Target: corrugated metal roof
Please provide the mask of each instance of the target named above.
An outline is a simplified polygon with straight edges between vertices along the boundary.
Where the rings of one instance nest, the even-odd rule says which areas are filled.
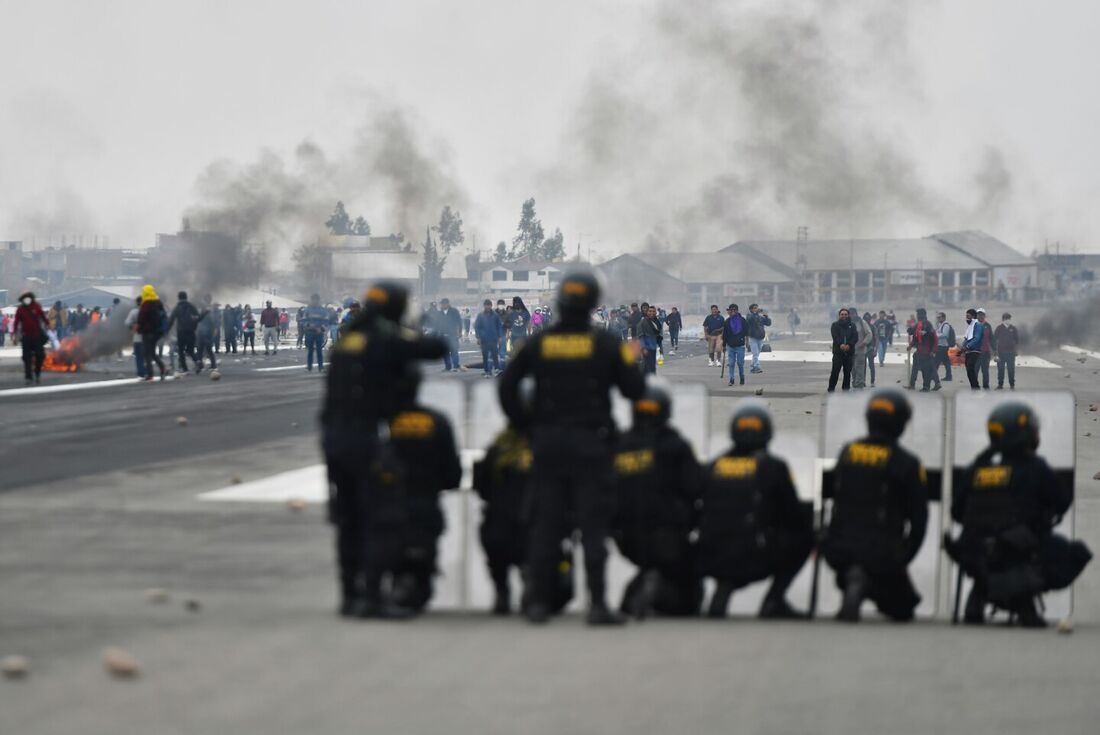
[[[990,266],[1006,266],[1035,265],[1035,260],[1017,251],[1005,243],[986,233],[978,230],[971,230],[936,234],[929,236],[952,247],[962,251],[984,263]]]
[[[927,238],[901,239],[808,240],[805,245],[806,267],[808,271],[842,270],[880,270],[985,269],[984,263],[938,240]],[[720,252],[743,252],[756,251],[792,268],[796,267],[798,245],[796,241],[740,241]]]
[[[737,252],[720,252],[716,253],[642,253],[635,255],[638,259],[686,283],[719,283],[723,284],[744,283],[789,283],[792,279],[787,275],[771,267],[767,264]]]

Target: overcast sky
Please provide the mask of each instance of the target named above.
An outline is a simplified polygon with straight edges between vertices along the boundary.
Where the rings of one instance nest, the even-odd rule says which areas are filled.
[[[330,166],[356,158],[327,185],[309,180],[322,197],[338,193],[371,221],[376,234],[419,226],[418,215],[395,215],[399,193],[354,183],[372,177],[371,164],[351,154],[368,121],[398,113],[406,119],[424,156],[436,161],[481,248],[512,236],[522,199],[535,196],[545,226],[562,228],[571,251],[579,241],[605,257],[652,242],[698,250],[714,249],[744,237],[790,238],[801,224],[820,237],[920,236],[937,230],[983,228],[1027,252],[1049,239],[1086,246],[1100,244],[1100,144],[1100,101],[1094,78],[1100,66],[1100,2],[972,0],[913,4],[908,11],[875,9],[902,3],[766,2],[722,3],[513,0],[371,2],[222,0],[210,2],[0,0],[4,47],[0,62],[0,239],[100,233],[114,246],[147,247],[156,233],[176,230],[182,213],[200,200],[195,183],[210,164],[221,159],[245,167],[267,148],[293,164],[294,150],[305,140],[321,147]],[[828,122],[777,131],[792,108]],[[878,195],[884,176],[913,187]],[[786,18],[803,33],[793,48],[783,31]],[[777,77],[766,69],[770,54],[783,58]],[[804,66],[826,66],[826,73],[803,76]],[[825,196],[831,178],[844,197]],[[805,109],[793,97],[816,97]]]

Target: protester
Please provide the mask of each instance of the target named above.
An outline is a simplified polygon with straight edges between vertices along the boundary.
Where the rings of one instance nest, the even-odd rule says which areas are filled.
[[[195,356],[196,334],[197,325],[201,316],[197,308],[188,301],[188,294],[181,290],[178,294],[178,300],[169,317],[167,326],[165,331],[170,331],[175,325],[179,368],[181,374],[188,374],[188,368],[185,357],[190,357],[197,365],[198,361]]]
[[[153,378],[153,371],[152,367],[154,363],[159,367],[161,381],[165,380],[166,372],[165,365],[157,351],[157,344],[168,330],[168,315],[157,293],[152,285],[147,284],[142,288],[141,303],[137,320],[137,329],[142,339],[142,353],[145,359],[145,380],[150,382]]]
[[[843,372],[842,391],[848,391],[851,387],[851,376],[853,365],[853,358],[855,346],[859,340],[859,335],[855,325],[851,322],[849,309],[841,308],[838,312],[838,318],[831,326],[832,348],[832,365],[827,389],[830,393],[835,391],[839,376]]]
[[[857,336],[857,341],[852,350],[852,374],[851,385],[853,389],[861,390],[866,388],[866,354],[873,346],[873,333],[860,315],[857,306],[849,308],[850,322],[855,328]]]
[[[720,364],[721,354],[721,347],[720,343],[726,322],[721,315],[718,305],[711,304],[710,313],[704,320],[703,329],[707,344],[709,361],[708,366],[712,367]]]
[[[63,305],[61,301],[57,300],[47,313],[49,328],[56,336],[58,340],[64,339],[67,334],[70,319],[68,311]]]
[[[866,348],[865,356],[866,364],[866,370],[870,376],[870,386],[875,388],[876,378],[876,364],[877,345],[876,332],[874,326],[874,315],[870,312],[866,312],[863,317],[863,322],[867,327],[870,337],[870,341]]]
[[[247,354],[248,347],[251,346],[252,350],[252,356],[256,355],[255,341],[256,331],[256,321],[251,305],[247,304],[243,308],[240,321],[241,329],[241,350],[242,354]]]
[[[232,307],[227,305],[223,313],[222,320],[222,331],[227,355],[231,350],[233,354],[237,353],[238,334],[240,330],[241,319],[239,307]]]
[[[132,334],[132,351],[135,363],[136,374],[139,379],[146,377],[146,363],[143,349],[142,336],[138,331],[137,324],[142,299],[139,295],[135,300],[135,307],[130,310],[125,319],[124,324],[128,332]]]
[[[665,325],[668,329],[670,342],[670,352],[675,352],[678,348],[678,340],[679,334],[683,327],[682,317],[677,307],[673,306],[665,321]]]
[[[913,352],[913,363],[907,387],[912,390],[915,386],[916,378],[919,371],[922,379],[922,392],[929,392],[933,380],[935,385],[934,390],[938,390],[942,388],[934,362],[938,341],[938,337],[935,330],[927,319],[927,313],[925,309],[921,308],[916,311],[916,319],[912,328],[909,347]]]
[[[630,310],[626,318],[627,327],[629,331],[629,335],[631,339],[637,339],[637,327],[644,315],[637,302],[630,303]]]
[[[27,291],[20,295],[19,302],[14,319],[14,328],[20,342],[24,367],[25,381],[28,385],[40,383],[42,367],[45,359],[44,348],[50,323],[40,304],[36,301],[33,292]]]
[[[982,307],[977,310],[977,317],[978,321],[981,326],[982,338],[980,349],[980,360],[979,364],[982,380],[982,387],[985,391],[990,389],[990,364],[994,350],[992,325],[988,323],[986,313]]]
[[[941,364],[945,367],[944,382],[952,382],[952,368],[949,349],[956,346],[956,334],[951,324],[947,322],[945,313],[940,312],[936,314],[937,347],[934,368],[938,383],[939,377],[938,372]]]
[[[734,368],[738,370],[741,386],[745,383],[744,359],[745,355],[745,344],[748,333],[748,323],[740,313],[737,304],[730,303],[727,309],[728,317],[724,322],[722,336],[727,355],[728,379],[728,386],[734,386]]]
[[[759,356],[766,338],[766,327],[771,326],[772,322],[766,311],[760,309],[758,304],[754,303],[749,306],[749,315],[747,319],[749,344],[752,356],[751,365],[751,373],[763,373],[760,365]]]
[[[981,358],[981,349],[984,333],[983,327],[977,319],[977,311],[971,307],[965,314],[967,327],[964,338],[963,347],[965,351],[965,366],[968,379],[972,390],[977,390],[981,388],[979,381],[979,374]]]
[[[305,338],[304,328],[303,324],[304,320],[305,307],[303,306],[298,308],[295,315],[296,335],[296,348],[301,350],[304,346]]]
[[[494,373],[499,374],[501,370],[499,347],[504,330],[503,325],[499,317],[493,310],[493,302],[487,298],[483,303],[483,310],[477,316],[473,324],[473,331],[478,344],[480,346],[483,360],[483,373],[486,378],[492,377]]]
[[[457,309],[451,307],[449,299],[443,298],[440,302],[440,308],[437,315],[436,333],[447,341],[448,351],[444,358],[444,371],[458,372],[460,368],[460,362],[458,346],[463,327],[461,317]]]
[[[499,364],[502,371],[505,368],[508,350],[508,343],[510,327],[510,307],[508,307],[503,299],[498,299],[496,303],[495,313],[501,322],[501,334],[499,342],[498,353]]]
[[[525,343],[529,335],[531,316],[521,297],[515,296],[509,314],[509,334],[511,345],[511,352],[514,356]]]
[[[993,336],[993,343],[996,349],[997,361],[997,390],[1003,390],[1004,386],[1005,374],[1007,372],[1010,390],[1015,390],[1015,378],[1016,360],[1019,341],[1019,335],[1015,326],[1011,324],[1011,314],[1006,312],[1002,316],[1002,322],[995,330]]]
[[[204,359],[209,358],[210,370],[215,370],[217,366],[214,352],[215,338],[214,334],[216,321],[214,314],[217,305],[212,305],[207,301],[204,309],[199,316],[195,331],[195,369],[196,375],[203,370]]]
[[[788,312],[787,319],[790,333],[792,338],[796,336],[796,328],[800,325],[801,321],[797,308],[792,307]]]
[[[271,354],[277,354],[279,342],[279,314],[278,310],[272,307],[272,302],[267,300],[266,307],[261,312],[260,321],[263,331],[264,354],[268,356],[270,347]]]
[[[657,356],[659,344],[661,337],[661,325],[658,319],[655,307],[649,306],[643,318],[637,325],[638,338],[641,343],[644,372],[648,374],[655,374],[657,369]]]

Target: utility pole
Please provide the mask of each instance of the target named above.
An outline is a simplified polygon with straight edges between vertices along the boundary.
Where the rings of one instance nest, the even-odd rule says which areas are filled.
[[[807,302],[806,283],[807,260],[806,252],[808,237],[808,226],[800,226],[797,228],[796,245],[796,257],[795,264],[797,273],[796,294],[796,300],[801,306]]]

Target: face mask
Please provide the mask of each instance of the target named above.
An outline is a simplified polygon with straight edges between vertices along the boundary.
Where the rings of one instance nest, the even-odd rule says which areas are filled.
[[[29,306],[32,302],[32,300],[28,297],[26,297],[22,299],[22,303],[25,305]]]

